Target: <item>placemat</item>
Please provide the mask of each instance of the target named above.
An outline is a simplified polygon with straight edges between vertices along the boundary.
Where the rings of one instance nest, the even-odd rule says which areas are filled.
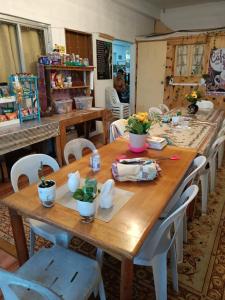
[[[134,194],[133,192],[127,191],[119,188],[115,188],[115,190],[112,208],[108,209],[103,209],[99,207],[99,196],[97,196],[95,200],[96,202],[96,211],[95,218],[96,218],[105,222],[109,222],[113,217],[129,200]],[[63,185],[56,189],[56,202],[57,202],[66,207],[76,210],[76,200],[72,197],[73,193],[72,193],[68,190],[67,183]],[[98,183],[98,188],[101,189],[102,184]],[[81,183],[82,185],[82,180]]]

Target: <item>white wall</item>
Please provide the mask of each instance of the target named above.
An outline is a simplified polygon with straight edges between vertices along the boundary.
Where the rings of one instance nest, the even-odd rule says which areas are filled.
[[[40,0],[36,1],[18,0],[5,0],[7,1],[0,0],[0,13],[3,13],[51,24],[53,37],[53,43],[65,44],[64,28],[67,28],[91,33],[94,32],[103,32],[122,40],[134,41],[136,35],[146,34],[153,31],[153,19],[126,7],[113,0]],[[140,2],[139,6],[141,10],[141,1]]]
[[[125,0],[121,1],[111,0],[42,0],[35,1],[19,0],[0,0],[0,13],[3,13],[49,24],[51,25],[53,44],[65,45],[65,28],[77,30],[90,33],[97,33],[93,35],[93,45],[95,45],[95,41],[98,32],[109,34],[117,39],[134,42],[137,35],[144,35],[153,32],[154,24],[154,20],[150,17],[151,13],[151,6],[145,6],[149,3],[143,0]],[[113,81],[97,80],[95,75],[95,101],[97,106],[104,106],[105,100],[105,86],[113,85]],[[93,52],[95,68],[96,66],[96,51],[94,46]],[[157,14],[157,10],[152,9],[152,14]],[[143,4],[146,13],[143,12]]]
[[[225,17],[224,19],[225,11],[225,1],[219,1],[221,2],[208,3],[200,5],[185,6],[179,8],[167,9],[161,12],[160,17],[161,21],[167,26],[174,30],[189,29],[201,29],[221,27],[225,26]]]

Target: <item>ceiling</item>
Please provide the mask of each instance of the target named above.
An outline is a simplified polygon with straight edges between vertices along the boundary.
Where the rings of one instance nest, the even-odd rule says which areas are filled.
[[[202,4],[211,2],[211,3],[215,2],[219,2],[219,0],[197,0],[199,1],[193,0],[148,0],[150,3],[158,7],[163,9],[164,8],[172,8],[191,5]]]

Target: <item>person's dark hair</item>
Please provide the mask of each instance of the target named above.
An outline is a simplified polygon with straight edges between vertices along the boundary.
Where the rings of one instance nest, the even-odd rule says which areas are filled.
[[[124,70],[123,69],[119,69],[117,72],[117,74],[125,75],[124,74]]]

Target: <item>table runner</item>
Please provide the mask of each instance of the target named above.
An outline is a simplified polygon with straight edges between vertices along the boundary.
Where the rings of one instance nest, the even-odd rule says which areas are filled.
[[[215,126],[211,125],[205,123],[203,124],[196,122],[190,122],[189,126],[185,127],[179,126],[173,126],[165,124],[164,123],[161,127],[159,124],[154,125],[150,130],[150,135],[155,136],[160,136],[168,138],[171,143],[176,146],[183,147],[195,148],[198,149],[210,133],[212,129],[215,129]]]
[[[2,128],[0,128],[0,156],[7,153],[33,144],[59,135],[59,122],[51,121],[41,120],[41,122],[35,121],[29,121],[22,124],[15,125]]]
[[[112,208],[108,209],[103,209],[99,207],[99,196],[97,196],[95,200],[96,202],[96,208],[97,206],[95,217],[96,218],[105,222],[109,222],[118,211],[131,199],[134,194],[135,193],[131,192],[119,188],[115,188],[115,192],[113,202],[114,204]],[[78,210],[76,208],[76,200],[71,196],[74,194],[68,191],[67,183],[56,189],[56,202],[60,203],[61,205],[65,206],[74,210]],[[98,184],[98,188],[102,189],[101,188],[102,184]]]

